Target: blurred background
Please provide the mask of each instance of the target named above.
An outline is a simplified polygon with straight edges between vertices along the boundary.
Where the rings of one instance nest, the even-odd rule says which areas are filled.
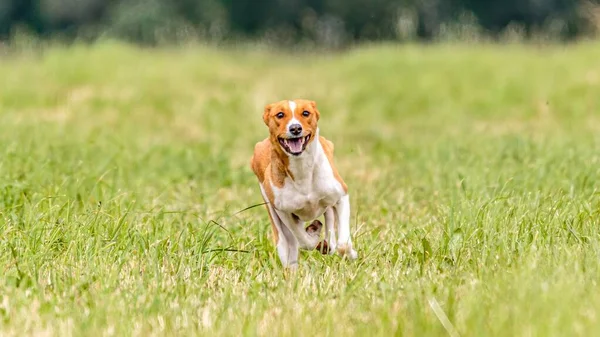
[[[79,40],[90,41],[105,37],[116,38],[144,45],[153,45],[189,41],[222,42],[246,40],[274,42],[280,44],[300,44],[331,48],[339,48],[359,42],[378,41],[429,41],[458,39],[501,39],[509,36],[530,39],[548,39],[562,41],[593,37],[598,33],[600,22],[600,8],[597,1],[565,0],[0,0],[0,39],[6,41],[20,34],[45,39],[69,41]]]

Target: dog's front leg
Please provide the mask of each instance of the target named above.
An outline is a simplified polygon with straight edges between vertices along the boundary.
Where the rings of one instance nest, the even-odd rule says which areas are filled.
[[[283,222],[277,213],[270,204],[266,204],[272,219],[278,233],[277,244],[277,249],[278,255],[283,266],[285,268],[295,269],[298,264],[298,242],[294,236]]]
[[[260,186],[262,195],[267,207],[268,212],[275,228],[276,236],[275,234],[278,256],[284,268],[296,269],[298,262],[298,242],[294,236],[286,226],[268,200],[262,184]]]
[[[334,206],[337,219],[338,229],[338,235],[337,250],[340,254],[340,255],[349,257],[351,259],[356,259],[358,255],[356,251],[352,247],[352,243],[350,229],[350,208],[349,195],[347,194],[342,196],[335,206]]]
[[[277,217],[280,221],[279,226],[281,235],[279,237],[279,241],[277,245],[277,249],[280,260],[283,266],[290,269],[294,270],[298,267],[299,247],[298,241],[284,223]]]
[[[335,233],[335,211],[332,207],[328,207],[325,212],[324,217],[326,230],[326,234],[328,250],[328,254],[334,254],[336,250],[337,244]]]

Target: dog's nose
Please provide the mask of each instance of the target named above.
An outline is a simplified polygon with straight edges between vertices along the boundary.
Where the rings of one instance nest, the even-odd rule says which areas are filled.
[[[297,136],[301,134],[302,132],[302,126],[299,124],[294,124],[289,127],[289,131],[292,135]]]

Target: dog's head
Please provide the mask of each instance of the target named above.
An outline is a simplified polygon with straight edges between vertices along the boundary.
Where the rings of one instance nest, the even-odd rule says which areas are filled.
[[[285,100],[266,105],[264,110],[263,119],[270,132],[270,137],[273,144],[278,144],[286,154],[296,156],[301,155],[309,144],[313,141],[317,134],[317,123],[320,117],[320,114],[314,101],[304,100]]]

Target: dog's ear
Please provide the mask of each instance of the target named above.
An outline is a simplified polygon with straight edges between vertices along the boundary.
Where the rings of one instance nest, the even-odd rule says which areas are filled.
[[[317,110],[317,105],[315,101],[310,101],[309,103],[313,109],[315,113],[316,119],[318,121],[320,117],[320,113],[318,109]]]
[[[264,108],[263,117],[264,124],[268,126],[269,122],[269,114],[273,105],[272,102],[271,104],[267,104]]]

